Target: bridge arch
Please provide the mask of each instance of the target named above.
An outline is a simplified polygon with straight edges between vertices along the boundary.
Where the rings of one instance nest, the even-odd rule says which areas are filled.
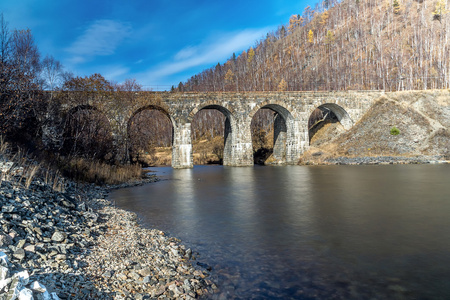
[[[269,158],[270,161],[266,161],[266,163],[275,164],[285,164],[290,160],[289,155],[292,151],[292,143],[288,142],[295,139],[296,134],[295,125],[295,119],[291,112],[294,111],[285,102],[273,101],[264,101],[255,106],[248,115],[248,119],[250,124],[258,111],[262,109],[270,109],[275,113],[274,118],[274,124],[273,149],[272,158]]]
[[[207,101],[195,106],[191,111],[188,116],[187,120],[190,124],[192,122],[196,114],[200,111],[206,109],[214,109],[219,111],[223,114],[228,118],[232,119],[234,117],[235,113],[234,109],[231,107],[226,106],[219,102],[213,101]]]
[[[173,144],[175,123],[176,124],[174,117],[162,106],[154,104],[150,104],[141,107],[132,112],[126,123],[126,130],[125,134],[127,138],[127,157],[132,161],[138,161],[146,165],[151,165],[157,163],[155,148],[159,147],[163,147],[163,155],[167,156],[166,158],[170,161],[172,154],[172,150],[166,154],[164,147],[169,147]],[[143,120],[136,120],[139,116],[147,111],[150,112],[157,112],[157,115],[153,114],[149,116],[143,116],[144,120],[149,121],[156,124],[147,124],[143,127],[138,127],[138,122]],[[159,126],[158,131],[152,127],[156,125]],[[153,136],[157,134],[160,135],[156,138]],[[169,162],[162,161],[163,165]],[[134,135],[138,135],[137,139]]]
[[[112,160],[115,156],[114,143],[114,133],[111,126],[111,121],[108,115],[98,108],[92,105],[86,104],[81,104],[73,107],[66,111],[63,118],[62,145],[62,152],[66,154],[75,154],[85,156],[88,158]]]
[[[129,128],[133,118],[134,117],[139,113],[140,113],[146,110],[154,110],[159,111],[168,117],[173,127],[175,125],[175,121],[172,115],[169,113],[167,109],[166,109],[161,106],[153,104],[151,104],[139,108],[133,112],[128,120],[127,124],[127,128]]]
[[[219,145],[214,146],[215,150],[218,160],[221,161],[225,165],[230,165],[232,161],[231,153],[236,133],[236,126],[237,122],[233,110],[217,103],[210,101],[201,104],[195,107],[191,112],[188,117],[188,121],[192,126],[195,117],[200,111],[207,110],[216,110],[223,114],[225,118],[224,122],[223,143],[223,148]],[[191,128],[192,133],[194,130]]]
[[[293,114],[294,110],[293,109],[287,102],[283,101],[275,101],[267,100],[257,104],[248,114],[248,117],[250,121],[251,121],[256,113],[261,109],[267,108],[279,114],[285,119],[292,119],[294,118]]]
[[[331,122],[334,120],[339,122],[345,130],[350,129],[354,123],[347,111],[341,106],[335,103],[324,103],[315,108],[309,112],[308,119],[308,133],[310,142],[317,130],[321,128],[326,121]]]

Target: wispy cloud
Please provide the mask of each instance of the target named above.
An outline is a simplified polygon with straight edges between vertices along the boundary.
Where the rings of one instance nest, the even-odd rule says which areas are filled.
[[[75,64],[84,62],[96,56],[103,56],[112,55],[120,44],[131,32],[131,26],[125,23],[112,20],[97,20],[85,29],[85,30],[67,50],[71,54],[73,55],[71,62]]]
[[[119,81],[123,80],[129,73],[130,69],[127,67],[120,65],[110,65],[112,66],[107,66],[103,68],[102,73],[108,80]]]
[[[250,47],[257,40],[261,38],[268,32],[269,28],[263,28],[259,29],[250,29],[238,32],[224,34],[207,40],[198,45],[193,45],[183,48],[174,55],[173,59],[147,71],[142,76],[146,81],[150,81],[156,83],[161,82],[165,77],[186,71],[192,68],[210,64],[214,64],[225,60],[231,56],[233,52],[240,51]]]

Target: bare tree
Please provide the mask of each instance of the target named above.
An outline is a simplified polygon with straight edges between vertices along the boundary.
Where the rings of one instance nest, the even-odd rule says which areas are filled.
[[[41,74],[44,80],[44,88],[49,89],[51,94],[51,98],[53,98],[53,93],[56,88],[62,83],[63,77],[63,68],[61,63],[52,56],[47,55],[42,61],[41,66]]]
[[[0,133],[9,136],[14,136],[19,139],[27,140],[27,135],[33,135],[37,128],[36,124],[37,120],[37,111],[41,110],[42,99],[39,82],[38,74],[40,66],[39,59],[40,55],[30,30],[14,30],[13,34],[11,35],[2,14],[0,21],[0,49],[1,53],[0,72],[1,77],[0,84]]]

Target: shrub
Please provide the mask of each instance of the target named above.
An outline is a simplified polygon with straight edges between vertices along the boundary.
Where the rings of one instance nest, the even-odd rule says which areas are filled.
[[[400,130],[394,126],[392,128],[391,126],[390,133],[392,135],[398,135],[400,134]]]

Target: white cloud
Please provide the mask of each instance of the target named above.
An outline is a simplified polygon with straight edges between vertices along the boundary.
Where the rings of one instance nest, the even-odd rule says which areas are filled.
[[[192,57],[197,54],[200,49],[199,48],[199,47],[188,46],[179,51],[175,56],[175,60],[184,60]]]
[[[70,54],[74,55],[71,60],[74,64],[83,62],[95,56],[103,56],[112,55],[123,40],[130,34],[131,28],[128,24],[112,20],[97,20],[89,26],[67,50]]]
[[[214,64],[225,60],[231,56],[233,52],[240,51],[248,48],[253,45],[255,41],[263,37],[269,30],[268,28],[263,28],[259,29],[250,29],[238,32],[231,33],[227,33],[219,37],[215,36],[214,39],[210,39],[198,45],[185,47],[176,53],[173,60],[164,63],[147,71],[139,76],[147,82],[154,83],[161,82],[164,77],[185,71],[191,68],[209,64]]]
[[[121,81],[125,78],[122,77],[126,77],[130,70],[128,67],[126,67],[118,65],[119,66],[108,66],[104,68],[103,68],[102,72],[103,76],[109,80],[116,81]]]

